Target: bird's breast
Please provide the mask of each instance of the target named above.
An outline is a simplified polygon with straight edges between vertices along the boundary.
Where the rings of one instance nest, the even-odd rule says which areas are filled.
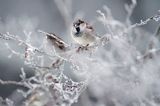
[[[80,33],[82,34],[78,36],[72,35],[72,36],[75,41],[81,45],[86,46],[88,44],[92,44],[92,43],[96,41],[94,40],[96,40],[94,36],[88,33]]]

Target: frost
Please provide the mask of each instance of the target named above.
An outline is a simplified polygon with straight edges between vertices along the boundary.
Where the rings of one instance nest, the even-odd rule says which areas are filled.
[[[0,99],[0,105],[3,106],[14,106],[13,104],[13,100],[12,102],[11,100],[7,98],[4,100],[1,98]]]
[[[113,18],[111,11],[107,6],[103,6],[102,10],[97,10],[98,15],[97,20],[104,26],[106,33],[101,36],[101,37],[94,45],[90,46],[86,49],[79,50],[79,46],[72,44],[72,45],[65,43],[68,49],[64,52],[57,52],[54,46],[48,46],[46,36],[46,34],[53,35],[47,32],[40,30],[37,31],[38,35],[42,37],[42,43],[38,46],[33,43],[32,38],[35,33],[27,30],[23,30],[24,39],[17,35],[12,34],[8,32],[4,33],[0,33],[0,37],[4,42],[6,47],[10,52],[9,59],[12,55],[22,58],[25,64],[32,68],[34,72],[34,76],[28,78],[23,67],[21,68],[20,81],[6,81],[0,80],[0,84],[5,85],[14,85],[26,88],[16,90],[23,96],[23,100],[20,102],[20,106],[68,106],[75,105],[75,103],[83,104],[83,106],[160,106],[160,75],[159,71],[160,67],[159,59],[160,49],[160,42],[159,38],[160,30],[159,26],[155,35],[154,35],[138,27],[147,24],[152,20],[158,22],[160,17],[159,13],[145,20],[140,20],[140,22],[135,24],[131,23],[130,18],[137,3],[136,0],[132,0],[132,4],[126,4],[125,7],[127,14],[125,24]],[[72,0],[64,1],[54,0],[58,7],[65,21],[66,27],[71,24],[71,8]],[[14,106],[14,101],[7,99],[0,98],[0,106]],[[22,48],[22,52],[12,48],[12,45],[8,42],[13,42],[19,44],[15,46]],[[16,97],[18,95],[12,95]]]

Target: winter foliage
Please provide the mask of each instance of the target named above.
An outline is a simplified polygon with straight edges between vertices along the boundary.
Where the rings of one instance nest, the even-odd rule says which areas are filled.
[[[149,21],[154,21],[158,22],[160,19],[160,14],[159,12],[153,16],[145,20],[142,20],[138,23],[133,24],[130,20],[133,11],[137,3],[136,0],[132,0],[132,4],[126,4],[125,6],[127,14],[126,21],[122,23],[114,18],[110,10],[107,6],[103,6],[101,10],[97,10],[98,18],[97,16],[97,21],[102,24],[105,29],[106,33],[101,36],[101,40],[97,41],[93,46],[89,46],[87,49],[83,49],[77,52],[79,45],[73,44],[67,44],[69,48],[67,51],[61,53],[57,52],[54,47],[48,44],[45,35],[50,33],[41,30],[25,29],[22,33],[24,37],[22,38],[16,34],[11,34],[10,32],[0,33],[1,42],[4,42],[6,47],[10,52],[9,58],[12,58],[13,55],[21,58],[25,64],[32,68],[34,72],[34,76],[28,78],[24,68],[21,68],[21,73],[20,75],[21,81],[18,82],[14,81],[6,81],[0,80],[0,83],[4,85],[8,84],[20,86],[21,88],[16,90],[13,96],[22,95],[23,99],[19,101],[15,101],[8,99],[0,99],[0,106],[72,106],[142,106],[160,106],[160,64],[159,60],[160,58],[159,54],[160,50],[160,27],[153,35],[145,30],[141,29],[141,26],[146,25]],[[72,0],[63,1],[59,0],[55,0],[55,2],[59,8],[59,10],[63,17],[68,31],[68,36],[70,36],[70,25],[72,24],[71,9]],[[21,48],[18,52],[9,42],[15,43],[17,48]],[[42,43],[36,43],[33,38],[36,38],[37,35],[41,42]]]

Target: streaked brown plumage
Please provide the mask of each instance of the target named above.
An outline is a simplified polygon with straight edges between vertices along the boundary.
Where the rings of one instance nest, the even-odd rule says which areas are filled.
[[[48,33],[50,34],[46,34],[47,38],[48,41],[54,46],[55,50],[64,51],[66,51],[68,49],[68,45],[59,37],[55,34],[53,33]]]

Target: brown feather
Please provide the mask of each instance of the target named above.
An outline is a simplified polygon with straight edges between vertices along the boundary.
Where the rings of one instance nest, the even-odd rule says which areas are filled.
[[[50,41],[53,45],[57,47],[61,50],[64,50],[65,52],[66,48],[66,44],[65,46],[66,43],[59,37],[53,33],[48,34],[46,35],[48,40],[50,40]]]

